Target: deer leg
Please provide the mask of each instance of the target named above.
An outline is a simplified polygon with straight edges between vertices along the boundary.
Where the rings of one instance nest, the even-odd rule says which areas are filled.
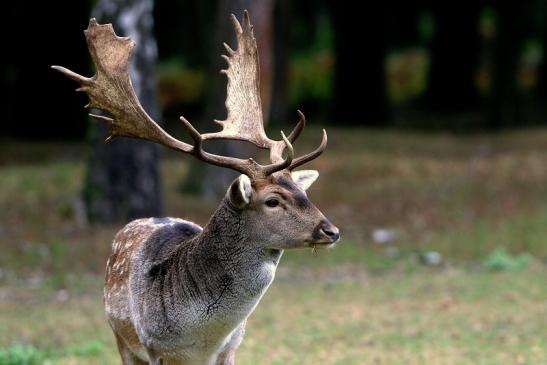
[[[122,361],[122,365],[148,365],[147,362],[143,361],[134,355],[123,339],[114,332],[115,336],[117,345]]]
[[[147,349],[147,353],[149,358],[149,365],[163,365],[164,363],[162,359],[161,359],[159,355],[157,355],[155,351],[151,349]]]
[[[237,350],[243,339],[245,331],[246,321],[245,319],[233,332],[230,339],[222,351],[217,358],[216,365],[235,365],[235,355]]]
[[[234,365],[235,363],[235,357],[236,349],[227,349],[220,353],[217,360],[216,365]]]

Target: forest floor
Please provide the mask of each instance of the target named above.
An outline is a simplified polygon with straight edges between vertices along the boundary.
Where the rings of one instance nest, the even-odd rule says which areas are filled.
[[[286,252],[278,269],[276,280],[249,321],[248,331],[238,355],[238,364],[547,364],[547,151],[547,129],[479,135],[461,135],[329,129],[329,147],[324,155],[309,166],[322,174],[308,195],[342,231],[342,241],[334,250]],[[113,338],[102,314],[101,284],[111,239],[120,225],[103,226],[87,225],[81,216],[78,195],[85,177],[86,147],[76,144],[2,142],[0,151],[0,365],[30,364],[119,364]],[[167,153],[162,164],[166,214],[186,218],[204,224],[216,204],[179,192],[187,170],[189,158]],[[311,149],[320,132],[310,127],[296,152]]]

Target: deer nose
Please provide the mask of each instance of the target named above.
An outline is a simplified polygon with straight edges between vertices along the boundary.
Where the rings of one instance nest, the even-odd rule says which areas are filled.
[[[331,223],[327,221],[323,221],[321,224],[320,228],[321,232],[331,240],[334,242],[339,241],[340,237],[339,229]]]

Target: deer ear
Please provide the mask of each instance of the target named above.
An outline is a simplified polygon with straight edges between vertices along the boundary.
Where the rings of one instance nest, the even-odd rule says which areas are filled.
[[[314,170],[301,170],[299,171],[295,171],[291,172],[291,176],[293,180],[302,190],[306,191],[315,181],[318,177],[319,175],[318,171]]]
[[[243,174],[233,182],[228,192],[228,197],[231,203],[235,206],[242,209],[245,205],[249,204],[252,191],[251,181],[247,175]]]

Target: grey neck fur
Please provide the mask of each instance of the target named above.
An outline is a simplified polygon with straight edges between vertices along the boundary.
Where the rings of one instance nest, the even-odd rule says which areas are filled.
[[[225,198],[202,232],[191,239],[180,243],[167,252],[143,252],[140,256],[143,267],[133,270],[132,290],[138,299],[132,303],[134,318],[134,323],[138,324],[137,331],[148,347],[168,347],[182,349],[198,346],[205,347],[216,346],[208,341],[221,341],[250,315],[273,280],[282,251],[263,249],[246,235],[245,223],[240,212],[231,206]],[[200,337],[204,342],[200,343]]]
[[[185,276],[190,280],[184,281],[185,289],[199,296],[207,293],[222,294],[217,300],[222,300],[222,296],[234,296],[240,300],[248,298],[252,300],[256,295],[260,295],[274,277],[269,277],[271,269],[276,267],[282,254],[281,250],[269,250],[261,248],[246,235],[245,223],[242,219],[241,213],[225,198],[202,232],[188,243],[192,245],[191,251],[182,246],[174,255],[177,259],[179,276]],[[197,275],[208,280],[192,280]]]

